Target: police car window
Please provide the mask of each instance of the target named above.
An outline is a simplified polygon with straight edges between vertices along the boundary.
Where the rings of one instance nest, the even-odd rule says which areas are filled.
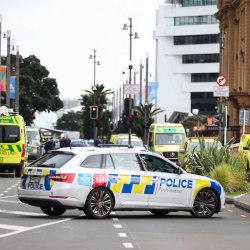
[[[5,125],[0,125],[0,143],[14,143],[20,141],[20,128],[19,126]]]
[[[112,160],[110,155],[108,154],[109,155],[105,155],[104,162],[103,163],[103,167],[109,169],[114,169],[114,164]]]
[[[47,168],[45,167],[54,168],[60,168],[64,165],[75,156],[72,154],[68,154],[55,152],[51,152],[47,154],[46,154],[41,158],[33,162],[28,166],[31,167],[40,167]]]
[[[103,158],[101,154],[99,155],[93,155],[89,156],[82,162],[80,166],[86,168],[101,168],[102,164],[102,158]]]
[[[141,169],[140,163],[138,158],[135,154],[131,153],[114,153],[110,155],[114,163],[115,167],[115,169],[129,170],[133,170],[140,171]]]
[[[151,171],[159,172],[174,173],[178,173],[178,169],[170,163],[162,159],[151,155],[141,154],[140,155],[141,160],[142,158],[143,163],[145,166],[146,170]]]

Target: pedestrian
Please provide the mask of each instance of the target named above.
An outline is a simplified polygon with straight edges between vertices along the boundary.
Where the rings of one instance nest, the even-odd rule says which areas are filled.
[[[99,135],[95,141],[94,146],[97,147],[101,144],[102,144],[102,140],[100,136]]]
[[[66,136],[65,141],[65,147],[70,147],[71,141],[68,136]]]
[[[107,137],[105,136],[103,136],[102,144],[108,144],[109,143]]]
[[[59,142],[59,147],[62,148],[66,147],[66,142],[65,137],[62,137]]]

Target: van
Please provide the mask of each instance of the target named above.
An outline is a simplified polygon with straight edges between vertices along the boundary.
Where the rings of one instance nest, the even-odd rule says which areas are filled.
[[[25,127],[25,123],[23,117],[4,106],[1,106],[0,109],[0,173],[13,173],[13,177],[20,177],[22,173],[22,169],[26,166],[28,162],[27,143],[27,136]]]
[[[42,150],[41,147],[41,139],[40,132],[39,128],[31,127],[27,126],[26,128],[27,136],[27,140],[28,158],[31,159],[36,159],[40,157],[41,155]]]
[[[186,136],[185,130],[182,124],[176,123],[165,123],[161,124],[151,124],[150,129],[149,127],[148,142],[148,150],[158,153],[162,155],[172,161],[176,162],[178,161],[178,157],[180,145],[182,141]]]

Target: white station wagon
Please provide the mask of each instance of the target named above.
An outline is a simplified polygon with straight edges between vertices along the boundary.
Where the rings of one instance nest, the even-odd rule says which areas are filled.
[[[223,188],[217,181],[203,176],[193,175],[188,173],[167,159],[157,154],[145,150],[141,150],[133,148],[98,148],[82,147],[80,148],[64,148],[52,151],[35,161],[25,168],[18,191],[19,200],[30,205],[40,207],[43,212],[50,216],[58,216],[64,213],[68,209],[78,209],[83,210],[86,215],[91,218],[106,218],[113,210],[147,210],[156,215],[161,216],[176,211],[185,211],[189,212],[196,217],[211,217],[214,213],[218,213],[224,209],[225,195]]]

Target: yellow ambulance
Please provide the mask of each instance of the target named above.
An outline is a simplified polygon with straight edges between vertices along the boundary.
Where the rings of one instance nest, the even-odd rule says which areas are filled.
[[[150,151],[158,153],[162,155],[170,160],[174,162],[178,162],[178,157],[180,145],[182,141],[182,140],[186,138],[186,135],[185,130],[182,124],[178,123],[164,123],[162,124],[151,124],[150,128],[149,129],[148,144],[148,148]]]
[[[5,106],[1,106],[0,109],[0,173],[13,173],[13,177],[20,177],[22,173],[22,168],[26,166],[28,162],[27,141],[27,137],[25,127],[25,123],[23,117],[18,114],[11,111]]]

